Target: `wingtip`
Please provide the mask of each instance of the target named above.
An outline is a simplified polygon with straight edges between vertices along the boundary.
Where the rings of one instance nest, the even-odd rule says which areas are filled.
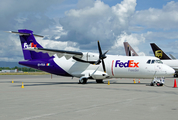
[[[12,33],[12,31],[3,31],[5,32]]]

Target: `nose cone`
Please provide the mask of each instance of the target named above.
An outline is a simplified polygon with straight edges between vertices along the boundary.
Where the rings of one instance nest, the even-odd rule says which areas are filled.
[[[165,78],[166,76],[169,77],[173,77],[173,76],[175,72],[175,70],[169,66],[166,65],[165,68],[166,74]]]

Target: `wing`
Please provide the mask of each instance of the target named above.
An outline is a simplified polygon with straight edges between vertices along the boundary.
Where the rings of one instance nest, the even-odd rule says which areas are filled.
[[[50,57],[51,56],[52,56],[56,54],[59,58],[63,57],[64,55],[67,60],[71,58],[72,57],[78,58],[82,58],[83,54],[82,52],[69,51],[61,50],[49,49],[43,48],[39,48],[33,47],[31,48],[25,48],[25,50],[28,50],[38,52],[48,53]]]

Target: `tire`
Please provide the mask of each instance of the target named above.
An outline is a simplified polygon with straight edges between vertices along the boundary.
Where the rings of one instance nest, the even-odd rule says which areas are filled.
[[[86,84],[87,83],[87,79],[83,78],[84,79],[79,80],[79,84]]]
[[[160,83],[156,83],[157,87],[158,86],[162,85]]]
[[[97,78],[96,83],[104,83],[102,79],[98,79]]]
[[[150,86],[154,86],[154,83],[150,83]]]

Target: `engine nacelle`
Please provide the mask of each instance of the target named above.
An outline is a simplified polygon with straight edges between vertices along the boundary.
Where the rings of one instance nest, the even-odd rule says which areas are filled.
[[[109,77],[109,75],[107,73],[99,71],[96,71],[92,76],[93,79],[105,79]]]

